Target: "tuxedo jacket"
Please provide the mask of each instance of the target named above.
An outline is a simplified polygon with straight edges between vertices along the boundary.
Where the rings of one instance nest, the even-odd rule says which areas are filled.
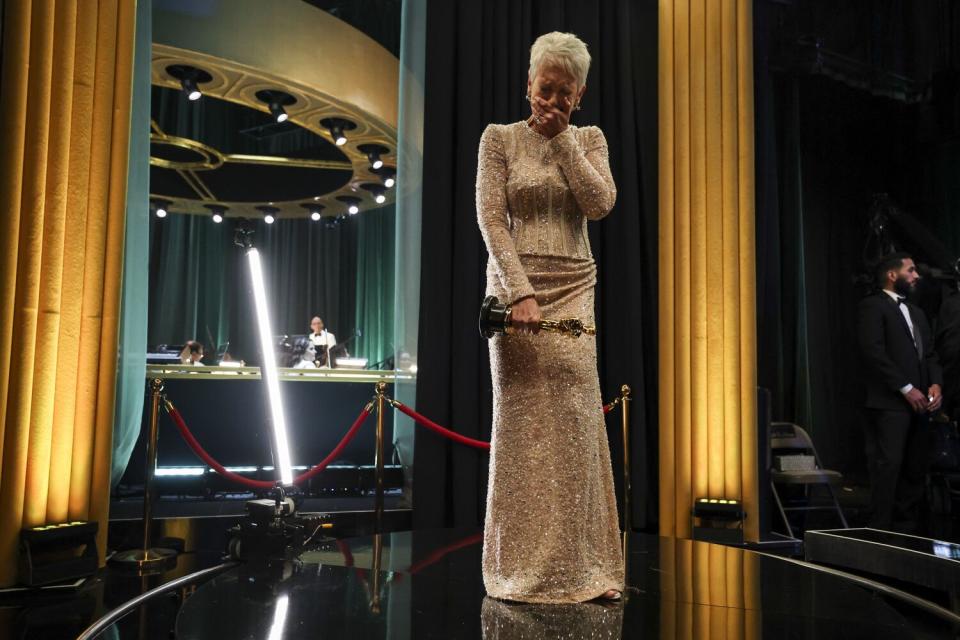
[[[911,411],[910,406],[900,391],[901,387],[911,384],[926,395],[931,384],[942,385],[942,371],[935,352],[932,333],[924,313],[919,307],[905,302],[920,342],[919,352],[898,303],[887,293],[880,291],[866,297],[860,302],[858,317],[858,340],[865,373],[866,396],[865,403],[866,408],[902,411]]]

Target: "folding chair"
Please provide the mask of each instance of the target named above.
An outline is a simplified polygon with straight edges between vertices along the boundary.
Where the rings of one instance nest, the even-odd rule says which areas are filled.
[[[842,473],[822,468],[820,460],[809,434],[798,425],[784,422],[773,422],[770,426],[768,442],[771,465],[770,470],[770,484],[773,495],[788,535],[795,538],[786,512],[834,510],[838,516],[843,528],[849,528],[833,487],[842,481]],[[785,506],[777,489],[777,485],[800,486],[804,488],[805,504]],[[826,486],[833,505],[815,504],[811,503],[812,489],[817,486]]]

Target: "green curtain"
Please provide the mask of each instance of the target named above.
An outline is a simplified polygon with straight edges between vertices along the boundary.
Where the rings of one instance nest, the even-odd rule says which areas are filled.
[[[151,218],[150,300],[149,344],[181,344],[187,340],[198,339],[212,349],[230,339],[230,312],[237,296],[233,285],[236,270],[243,266],[239,259],[239,249],[234,248],[232,224],[215,224],[207,217],[171,214],[165,219]]]
[[[355,346],[350,349],[351,353],[367,358],[370,364],[384,361],[394,356],[394,305],[395,207],[391,205],[382,209],[366,212],[357,219],[361,241],[358,246],[357,265],[356,325],[359,332]]]
[[[255,222],[253,240],[262,257],[275,334],[308,334],[311,316],[320,315],[341,344],[362,333],[346,346],[352,355],[366,357],[372,363],[381,361],[393,351],[394,211],[392,206],[351,216],[335,227],[305,219],[281,219],[272,225]],[[149,345],[176,344],[195,338],[211,348],[229,342],[231,355],[250,364],[259,364],[258,340],[252,319],[253,309],[248,270],[243,251],[233,244],[235,220],[229,218],[219,225],[204,216],[172,214],[163,219],[151,218]]]
[[[123,475],[139,434],[144,397],[145,371],[145,352],[147,340],[148,256],[148,232],[150,95],[152,23],[151,18],[152,0],[138,0],[136,14],[133,86],[126,203],[126,218],[118,354],[117,380],[114,419],[111,484],[115,485]]]

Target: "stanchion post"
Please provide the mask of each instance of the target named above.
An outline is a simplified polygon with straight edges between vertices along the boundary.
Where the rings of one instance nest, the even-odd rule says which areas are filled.
[[[384,425],[385,397],[386,383],[381,381],[376,384],[376,407],[377,413],[375,445],[375,534],[382,533],[384,506]]]
[[[382,534],[376,533],[373,540],[373,559],[371,571],[372,577],[370,611],[374,614],[380,614],[381,610],[380,593],[381,586],[380,581],[382,554]]]
[[[630,421],[631,388],[627,385],[622,385],[621,390],[620,403],[621,407],[622,427],[623,465],[623,483],[622,487],[623,495],[623,512],[624,532],[632,532],[632,522],[631,501],[632,491],[631,484],[630,461],[631,456],[629,427]]]
[[[155,378],[150,381],[151,409],[146,455],[146,466],[144,480],[143,524],[144,528],[142,548],[129,550],[117,553],[111,560],[112,563],[143,571],[161,569],[175,558],[176,552],[170,549],[152,547],[153,482],[156,468],[158,433],[160,401],[164,387],[163,379]]]

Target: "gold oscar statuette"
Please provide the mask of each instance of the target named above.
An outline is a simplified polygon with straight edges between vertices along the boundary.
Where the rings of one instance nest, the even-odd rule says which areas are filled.
[[[511,317],[512,310],[511,306],[499,302],[498,298],[494,296],[487,296],[482,303],[479,318],[479,329],[482,337],[489,339],[495,334],[510,334],[516,332],[512,326]],[[568,318],[556,320],[541,320],[539,326],[541,331],[563,334],[575,338],[583,334],[596,335],[596,326],[587,325],[577,318]]]

